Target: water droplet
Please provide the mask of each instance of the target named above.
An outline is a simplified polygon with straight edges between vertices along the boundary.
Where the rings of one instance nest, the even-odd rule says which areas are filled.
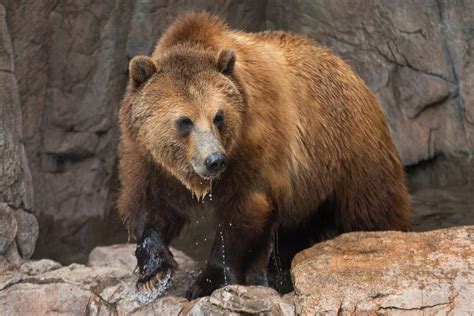
[[[232,226],[232,223],[229,223],[229,226]]]
[[[204,241],[207,242],[207,238],[204,238]]]
[[[224,285],[227,285],[228,283],[227,274],[228,268],[226,264],[225,248],[223,232],[221,230],[219,233],[220,235],[222,251],[222,255],[224,272]],[[219,226],[220,228],[220,223]]]

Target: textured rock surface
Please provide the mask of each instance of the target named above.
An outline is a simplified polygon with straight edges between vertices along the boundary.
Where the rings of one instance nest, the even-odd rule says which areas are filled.
[[[288,316],[295,315],[295,307],[291,301],[287,301],[280,296],[275,290],[267,287],[259,286],[230,286],[216,290],[211,296],[202,298],[197,301],[187,314],[192,315],[253,315],[283,315]]]
[[[136,245],[132,244],[123,244],[104,247],[97,247],[89,254],[88,265],[92,267],[116,267],[124,269],[130,272],[134,270],[136,266],[136,259],[134,255],[135,251]],[[179,267],[175,272],[171,282],[171,285],[166,292],[167,295],[178,295],[183,296],[197,274],[199,267],[198,263],[179,250],[172,248],[170,248]]]
[[[385,313],[403,313],[448,314],[457,315],[474,313],[474,237],[474,226],[441,230],[424,233],[403,233],[393,232],[345,234],[333,240],[322,243],[297,254],[292,263],[292,274],[294,282],[297,311],[303,315],[312,315],[320,313],[336,314]]]
[[[8,28],[6,23],[4,7],[0,4],[0,257],[2,262],[6,261],[17,265],[21,263],[21,257],[28,258],[32,255],[38,235],[38,224],[34,215],[30,213],[33,203],[33,189],[30,173],[22,140],[22,120],[20,102],[13,59],[13,51]]]
[[[272,313],[272,315],[294,315],[294,305],[289,301],[285,301],[275,290],[263,287],[230,286],[215,292],[212,296],[189,302],[183,298],[185,291],[192,281],[197,263],[177,250],[172,250],[179,265],[179,268],[169,289],[165,292],[164,297],[147,303],[141,303],[134,285],[136,280],[132,274],[136,259],[129,254],[135,249],[132,245],[116,245],[116,246],[96,248],[90,255],[89,266],[74,264],[64,268],[52,260],[43,260],[24,263],[19,270],[12,270],[0,273],[0,308],[4,314],[21,314],[72,313],[100,315],[118,314],[123,315],[131,314],[182,315],[189,313],[191,315],[227,315],[231,313]]]
[[[415,168],[420,181],[455,182],[474,174],[474,163],[468,159],[474,151],[474,130],[473,61],[474,35],[473,2],[468,0],[384,1],[317,0],[219,1],[160,0],[112,1],[53,0],[43,1],[1,0],[7,11],[7,20],[13,45],[19,94],[1,93],[2,97],[21,104],[23,123],[23,138],[32,174],[36,198],[33,208],[28,176],[20,176],[21,181],[15,181],[17,173],[0,178],[0,188],[8,181],[8,187],[25,193],[15,195],[8,190],[2,190],[2,195],[7,195],[19,206],[22,200],[27,211],[34,209],[41,226],[37,257],[51,257],[67,262],[86,261],[88,251],[100,243],[114,243],[125,240],[125,230],[116,222],[113,207],[117,185],[115,166],[118,131],[116,121],[117,107],[127,79],[127,60],[136,54],[148,54],[165,27],[179,14],[192,9],[208,10],[219,14],[228,20],[232,27],[254,32],[268,28],[290,30],[308,35],[342,55],[361,75],[381,100],[398,148],[406,165],[416,165],[421,162],[432,161]],[[17,90],[11,72],[12,62],[3,52],[12,52],[8,42],[1,50],[1,76],[2,88]],[[20,159],[2,159],[2,166],[9,164],[8,170],[20,170],[25,155],[19,154]],[[15,135],[19,135],[19,107],[14,107],[15,117],[11,122]],[[446,154],[460,157],[455,162],[437,163]],[[23,151],[20,144],[15,147],[7,153]]]
[[[64,267],[51,260],[25,262],[19,270],[0,271],[0,310],[6,314],[43,314],[52,313],[106,315],[150,314],[161,315],[237,315],[241,314],[276,315],[312,315],[316,314],[341,315],[357,315],[365,312],[373,314],[447,314],[458,315],[474,313],[474,226],[433,231],[426,233],[402,233],[394,232],[372,233],[350,233],[317,245],[298,254],[293,262],[292,272],[296,292],[281,297],[274,289],[258,286],[229,286],[215,291],[212,295],[189,302],[181,296],[195,277],[196,262],[178,251],[173,250],[180,267],[170,287],[163,297],[143,304],[134,286],[136,278],[130,273],[136,263],[132,255],[134,245],[120,245],[96,248],[90,255],[89,266],[74,264]]]
[[[14,211],[5,203],[0,203],[0,254],[4,254],[7,250],[14,240],[17,232],[18,227],[17,222],[14,215]]]

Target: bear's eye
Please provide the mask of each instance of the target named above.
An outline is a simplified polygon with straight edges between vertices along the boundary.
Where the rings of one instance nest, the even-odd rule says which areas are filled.
[[[193,122],[187,117],[183,117],[179,119],[178,119],[176,123],[177,127],[178,130],[181,135],[186,136],[190,133],[193,127]]]
[[[219,129],[223,129],[222,128],[224,124],[224,115],[222,111],[219,111],[216,115],[213,122],[215,126]]]

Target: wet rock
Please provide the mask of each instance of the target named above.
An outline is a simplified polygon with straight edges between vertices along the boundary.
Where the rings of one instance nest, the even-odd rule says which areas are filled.
[[[294,305],[286,301],[273,289],[261,286],[248,286],[232,285],[214,291],[211,296],[202,298],[197,301],[187,315],[238,315],[242,314],[270,315],[296,315]]]
[[[346,234],[334,239],[314,246],[297,254],[292,263],[292,275],[294,282],[297,312],[302,315],[327,314],[341,314],[348,315],[364,313],[401,313],[405,312],[433,314],[459,314],[474,313],[474,226],[469,226],[421,233],[379,232],[367,233],[363,232]]]
[[[120,244],[122,245],[117,245],[102,247],[96,247],[89,256],[88,265],[94,267],[115,267],[124,269],[132,273],[136,266],[136,259],[134,255],[136,244]],[[199,264],[181,251],[171,248],[174,258],[178,264],[178,268],[175,272],[168,289],[166,290],[165,295],[178,295],[183,296],[190,285],[191,285],[199,270]]]

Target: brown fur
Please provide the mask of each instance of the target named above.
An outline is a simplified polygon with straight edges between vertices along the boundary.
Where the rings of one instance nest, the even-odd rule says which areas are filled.
[[[123,187],[119,199],[120,213],[132,236],[139,239],[146,226],[157,226],[163,233],[164,243],[168,246],[187,220],[187,212],[201,204],[188,191],[202,199],[212,188],[214,206],[220,219],[218,232],[223,231],[230,250],[227,258],[230,271],[228,277],[231,283],[243,283],[246,271],[256,262],[266,262],[273,234],[278,227],[299,229],[314,222],[314,229],[306,229],[314,242],[354,230],[410,230],[410,206],[401,162],[386,125],[385,118],[377,100],[362,81],[346,63],[328,49],[320,47],[308,38],[284,32],[246,33],[231,30],[217,18],[204,14],[188,14],[170,27],[159,41],[151,58],[159,71],[150,75],[150,64],[142,72],[139,65],[136,81],[131,67],[132,79],[120,110],[120,122],[122,131],[120,173]],[[192,137],[184,138],[176,134],[174,120],[183,115],[188,116],[219,137],[229,161],[227,169],[217,180],[209,181],[198,176],[189,164],[195,145]],[[201,281],[220,270],[220,239],[216,237],[216,243],[203,276],[196,283],[192,297],[210,292]],[[213,116],[220,109],[225,111],[225,125],[220,133],[212,127]],[[235,64],[228,74],[223,71],[231,59],[230,54],[235,54]],[[222,284],[216,278],[214,288]]]

